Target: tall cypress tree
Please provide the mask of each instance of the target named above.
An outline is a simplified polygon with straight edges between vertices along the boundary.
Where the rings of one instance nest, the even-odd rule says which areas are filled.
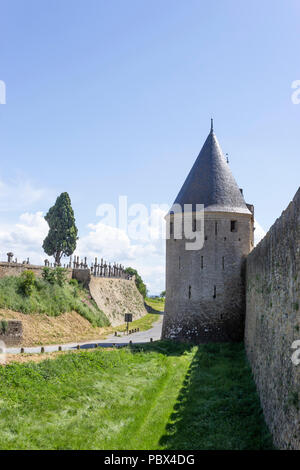
[[[63,192],[56,200],[55,204],[49,210],[45,217],[45,219],[49,226],[49,232],[43,243],[43,248],[46,254],[54,257],[56,265],[60,266],[61,259],[62,255],[69,256],[75,251],[78,231],[75,222],[74,212],[71,206],[71,201],[67,192]]]

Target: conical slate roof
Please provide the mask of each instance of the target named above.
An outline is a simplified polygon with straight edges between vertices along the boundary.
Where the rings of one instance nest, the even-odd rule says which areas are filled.
[[[223,154],[215,134],[214,135],[213,126],[199,154],[178,195],[174,204],[180,204],[183,210],[184,204],[193,204],[193,211],[196,204],[204,204],[204,211],[230,212],[245,213],[250,214],[242,194],[232,174],[228,164]]]

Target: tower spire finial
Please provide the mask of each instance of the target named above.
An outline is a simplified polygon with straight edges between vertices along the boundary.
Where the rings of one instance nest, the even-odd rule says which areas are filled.
[[[213,132],[213,118],[211,118],[211,132]]]

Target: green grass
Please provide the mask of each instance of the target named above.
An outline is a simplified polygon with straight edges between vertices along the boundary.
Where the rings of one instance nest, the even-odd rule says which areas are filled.
[[[54,360],[47,360],[41,363],[13,364],[0,369],[0,449],[144,449],[268,449],[272,447],[270,437],[265,426],[249,368],[246,362],[242,345],[224,344],[195,346],[161,341],[130,349],[112,350],[100,350],[65,354]]]
[[[42,279],[36,279],[30,296],[25,296],[20,287],[21,277],[17,277],[11,276],[0,279],[0,307],[9,309],[27,314],[34,313],[46,314],[49,316],[57,316],[63,313],[74,310],[89,321],[96,326],[107,326],[109,323],[103,312],[97,306],[90,297],[88,291],[76,283],[72,284],[67,282],[61,286],[58,284],[52,284]]]
[[[163,312],[165,307],[165,299],[163,298],[150,298],[146,297],[145,299],[145,303],[149,306],[155,311],[159,312]]]
[[[151,307],[152,311],[141,318],[130,323],[129,324],[129,330],[139,328],[140,331],[144,331],[148,330],[152,328],[154,323],[161,319],[161,314],[164,310],[164,299],[160,298],[154,299],[150,298],[146,298],[145,301],[146,304]],[[123,324],[111,329],[113,331],[124,332],[127,330],[127,324]]]
[[[157,321],[162,318],[160,313],[150,313],[148,314],[147,314],[141,318],[130,323],[129,324],[129,330],[137,328],[141,331],[145,331],[150,329],[153,327],[153,323]],[[122,325],[115,327],[114,331],[124,332],[127,328],[127,324],[122,324]]]

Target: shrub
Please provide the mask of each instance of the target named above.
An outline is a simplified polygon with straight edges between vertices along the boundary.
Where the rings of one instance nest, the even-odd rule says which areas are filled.
[[[51,284],[54,284],[55,282],[55,276],[54,269],[52,269],[48,267],[44,267],[42,273],[42,275],[43,279]]]
[[[42,275],[43,279],[51,284],[57,284],[61,286],[65,285],[66,279],[66,275],[67,271],[65,268],[59,267],[54,268],[44,267],[43,270]]]
[[[8,326],[8,322],[5,320],[1,320],[0,325],[0,333],[5,334],[7,332]]]
[[[35,286],[36,278],[34,272],[30,270],[27,270],[22,273],[20,277],[19,287],[22,294],[28,297],[31,295]]]
[[[78,287],[78,283],[77,279],[73,279],[73,278],[69,280],[69,283],[71,286]]]
[[[66,281],[67,269],[65,268],[60,267],[56,267],[54,270],[55,281],[56,281],[58,285],[62,286],[64,285]]]

